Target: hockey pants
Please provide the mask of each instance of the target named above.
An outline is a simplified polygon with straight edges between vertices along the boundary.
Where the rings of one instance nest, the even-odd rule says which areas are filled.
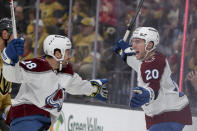
[[[45,116],[39,115],[31,115],[33,116],[28,116],[17,118],[11,121],[10,126],[10,131],[47,131],[47,130],[50,126],[50,122],[51,122],[50,118],[49,118]]]
[[[161,123],[152,125],[149,129],[149,131],[182,131],[184,127],[184,125],[179,123],[173,122],[164,122],[166,123]]]

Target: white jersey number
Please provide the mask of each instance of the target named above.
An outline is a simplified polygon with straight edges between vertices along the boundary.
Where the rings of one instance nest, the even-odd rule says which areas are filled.
[[[26,67],[29,69],[32,69],[37,67],[37,64],[32,62],[33,61],[22,61],[23,64],[27,66]]]
[[[146,76],[146,80],[154,79],[158,79],[159,77],[159,71],[156,69],[152,69],[154,70],[146,70],[145,72]]]

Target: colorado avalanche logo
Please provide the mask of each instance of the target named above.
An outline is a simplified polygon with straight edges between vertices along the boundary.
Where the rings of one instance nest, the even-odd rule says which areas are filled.
[[[56,109],[57,108],[58,113],[62,108],[64,96],[64,93],[65,89],[61,89],[60,87],[59,89],[60,85],[58,85],[58,89],[56,91],[46,98],[45,102],[46,106],[45,104],[44,108],[51,109]]]

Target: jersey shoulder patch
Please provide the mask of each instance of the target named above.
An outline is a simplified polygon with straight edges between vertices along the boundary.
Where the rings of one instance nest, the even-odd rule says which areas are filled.
[[[51,67],[46,60],[40,57],[41,58],[28,59],[20,62],[19,65],[25,70],[33,72],[42,72],[47,71],[52,69]]]
[[[72,70],[72,66],[69,62],[66,67],[67,68],[63,68],[61,72],[64,73],[70,74],[73,75],[74,73],[73,68]]]

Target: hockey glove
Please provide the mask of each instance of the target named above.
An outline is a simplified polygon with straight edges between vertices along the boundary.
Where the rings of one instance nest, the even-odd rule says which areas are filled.
[[[2,58],[5,63],[8,64],[12,65],[13,67],[19,60],[18,56],[19,58],[19,56],[24,54],[24,41],[25,43],[24,39],[18,38],[19,39],[14,39],[10,42],[8,43],[7,47],[3,50],[2,54]]]
[[[96,79],[94,80],[89,81],[91,82],[92,86],[97,87],[97,92],[91,94],[91,97],[93,97],[101,101],[106,102],[107,100],[108,95],[108,91],[106,87],[106,86],[103,85],[109,81],[106,79]]]
[[[127,56],[131,56],[137,54],[135,52],[130,45],[126,42],[125,42],[121,39],[119,39],[116,43],[114,48],[114,52],[119,55],[120,55],[123,60],[126,61]],[[119,52],[122,50],[124,52]]]
[[[135,87],[133,90],[133,95],[130,102],[130,106],[131,108],[140,107],[145,104],[147,104],[154,99],[154,93],[153,89],[148,87],[148,88],[139,87]]]

